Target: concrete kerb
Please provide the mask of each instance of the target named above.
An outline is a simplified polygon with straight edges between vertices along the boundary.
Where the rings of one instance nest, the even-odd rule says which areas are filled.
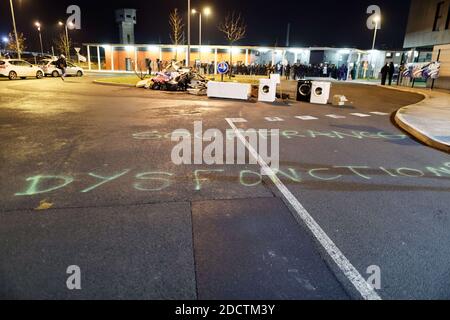
[[[431,96],[428,93],[422,92],[412,89],[394,87],[390,87],[378,85],[380,87],[387,89],[395,90],[403,92],[409,92],[417,94],[423,96],[424,100],[412,105],[405,106],[399,109],[396,113],[394,119],[396,124],[405,131],[423,143],[429,146],[440,150],[445,152],[450,153],[450,145],[433,137],[428,133],[415,127],[412,123],[408,122],[403,115],[408,109],[419,105],[422,107],[426,107],[427,103],[430,103]]]
[[[137,86],[129,84],[114,83],[97,80],[94,80],[93,83],[95,84],[107,86],[124,87],[130,88],[134,88]]]

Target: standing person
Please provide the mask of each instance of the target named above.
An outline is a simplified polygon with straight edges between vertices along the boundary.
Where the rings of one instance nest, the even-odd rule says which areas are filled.
[[[64,82],[65,81],[66,71],[67,66],[67,62],[65,57],[62,53],[59,58],[56,62],[56,66],[60,71],[61,69],[61,78]]]
[[[381,85],[386,85],[387,76],[389,72],[389,64],[388,66],[387,62],[381,70],[382,79],[381,80]]]
[[[401,84],[399,83],[404,81],[402,81],[403,79],[403,74],[406,69],[406,66],[403,64],[402,64],[399,69],[399,72],[397,80],[397,86]]]
[[[148,75],[151,76],[152,74],[152,60],[150,59],[148,59],[147,63]]]
[[[162,61],[159,59],[156,60],[157,66],[158,73],[159,72],[161,72],[162,68]]]
[[[347,79],[348,68],[347,67],[345,64],[341,64],[343,65],[339,68],[338,75],[338,80],[346,81]]]
[[[291,65],[288,63],[285,68],[285,72],[286,80],[290,80],[291,70]]]
[[[322,71],[323,77],[328,77],[328,66],[329,65],[325,64],[324,63]]]
[[[389,86],[393,85],[392,84],[393,77],[395,72],[395,67],[393,62],[392,61],[389,65],[389,74],[388,72],[389,80]]]

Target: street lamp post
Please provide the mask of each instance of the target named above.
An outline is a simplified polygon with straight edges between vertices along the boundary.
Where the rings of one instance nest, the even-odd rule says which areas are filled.
[[[191,42],[191,19],[190,15],[191,11],[191,4],[190,0],[188,0],[188,45],[186,61],[186,66],[189,66],[190,64]]]
[[[201,50],[202,44],[202,11],[198,11],[195,9],[193,9],[192,12],[194,15],[198,13],[199,14],[199,56],[200,62],[201,64],[202,54]],[[211,14],[211,10],[209,7],[205,7],[207,8],[204,8],[203,13],[206,17],[207,16]]]
[[[66,53],[68,60],[70,57],[70,45],[69,41],[68,26],[72,27],[73,25],[73,23],[71,22],[65,24],[61,21],[57,23],[61,26],[65,26],[66,44]]]
[[[15,19],[14,9],[12,0],[10,0],[10,5],[12,17],[14,30],[16,42],[16,47],[19,60],[20,58],[21,60],[21,54],[19,44],[18,34],[17,31]]]
[[[379,16],[377,16],[375,17],[374,18],[375,25],[374,34],[372,47],[371,56],[371,66],[370,66],[372,69],[372,76],[374,76],[375,67],[374,66],[373,61],[373,57],[375,48],[377,33],[379,24],[381,20],[381,17]]]
[[[378,26],[381,19],[380,16],[378,16],[374,18],[375,25],[373,41],[372,50],[372,52],[375,48],[375,46],[377,34]]]
[[[39,35],[40,44],[41,50],[41,56],[43,56],[43,51],[44,53],[43,46],[41,31],[41,24],[38,22],[36,22],[35,25],[37,28]]]

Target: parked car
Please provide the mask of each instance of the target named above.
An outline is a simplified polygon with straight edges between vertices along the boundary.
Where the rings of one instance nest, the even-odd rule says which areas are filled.
[[[61,75],[61,70],[57,68],[56,67],[56,60],[46,59],[45,58],[42,62],[42,67],[46,76],[60,77]],[[71,76],[75,76],[80,77],[84,75],[84,70],[80,67],[77,66],[70,62],[67,62],[66,75]]]
[[[11,80],[15,80],[19,78],[24,79],[28,77],[35,77],[38,79],[44,78],[44,72],[42,68],[33,65],[26,61],[19,59],[0,59],[0,76],[7,77]]]

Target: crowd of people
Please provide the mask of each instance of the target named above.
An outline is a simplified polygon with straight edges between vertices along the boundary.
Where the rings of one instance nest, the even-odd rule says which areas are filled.
[[[332,78],[345,81],[350,75],[354,80],[356,76],[356,70],[349,70],[346,64],[341,65],[340,67],[333,64],[325,64],[325,63],[313,65],[314,64],[303,64],[297,63],[284,65],[280,63],[273,65],[271,63],[267,64],[261,64],[255,63],[248,65],[241,63],[237,63],[232,66],[232,71],[233,75],[266,76],[273,73],[277,73],[289,80],[293,80],[302,79],[306,77],[321,77]],[[203,63],[196,66],[205,74],[214,74],[214,63]]]
[[[300,64],[302,63],[286,64],[278,63],[274,65],[270,63],[265,64],[253,63],[249,65],[240,62],[232,65],[231,70],[234,75],[262,76],[266,76],[276,72],[288,80],[296,80],[308,77],[321,78],[332,78],[341,81],[345,81],[349,79],[357,79],[357,67],[348,68],[346,64],[339,65],[323,63],[317,64]],[[381,84],[384,85],[388,84],[391,85],[395,74],[402,71],[397,69],[392,62],[386,64],[381,70]],[[209,75],[213,75],[215,71],[215,65],[213,61],[210,63],[199,63],[195,66],[202,74]],[[154,62],[148,60],[148,69],[161,72],[169,63],[158,59]]]

